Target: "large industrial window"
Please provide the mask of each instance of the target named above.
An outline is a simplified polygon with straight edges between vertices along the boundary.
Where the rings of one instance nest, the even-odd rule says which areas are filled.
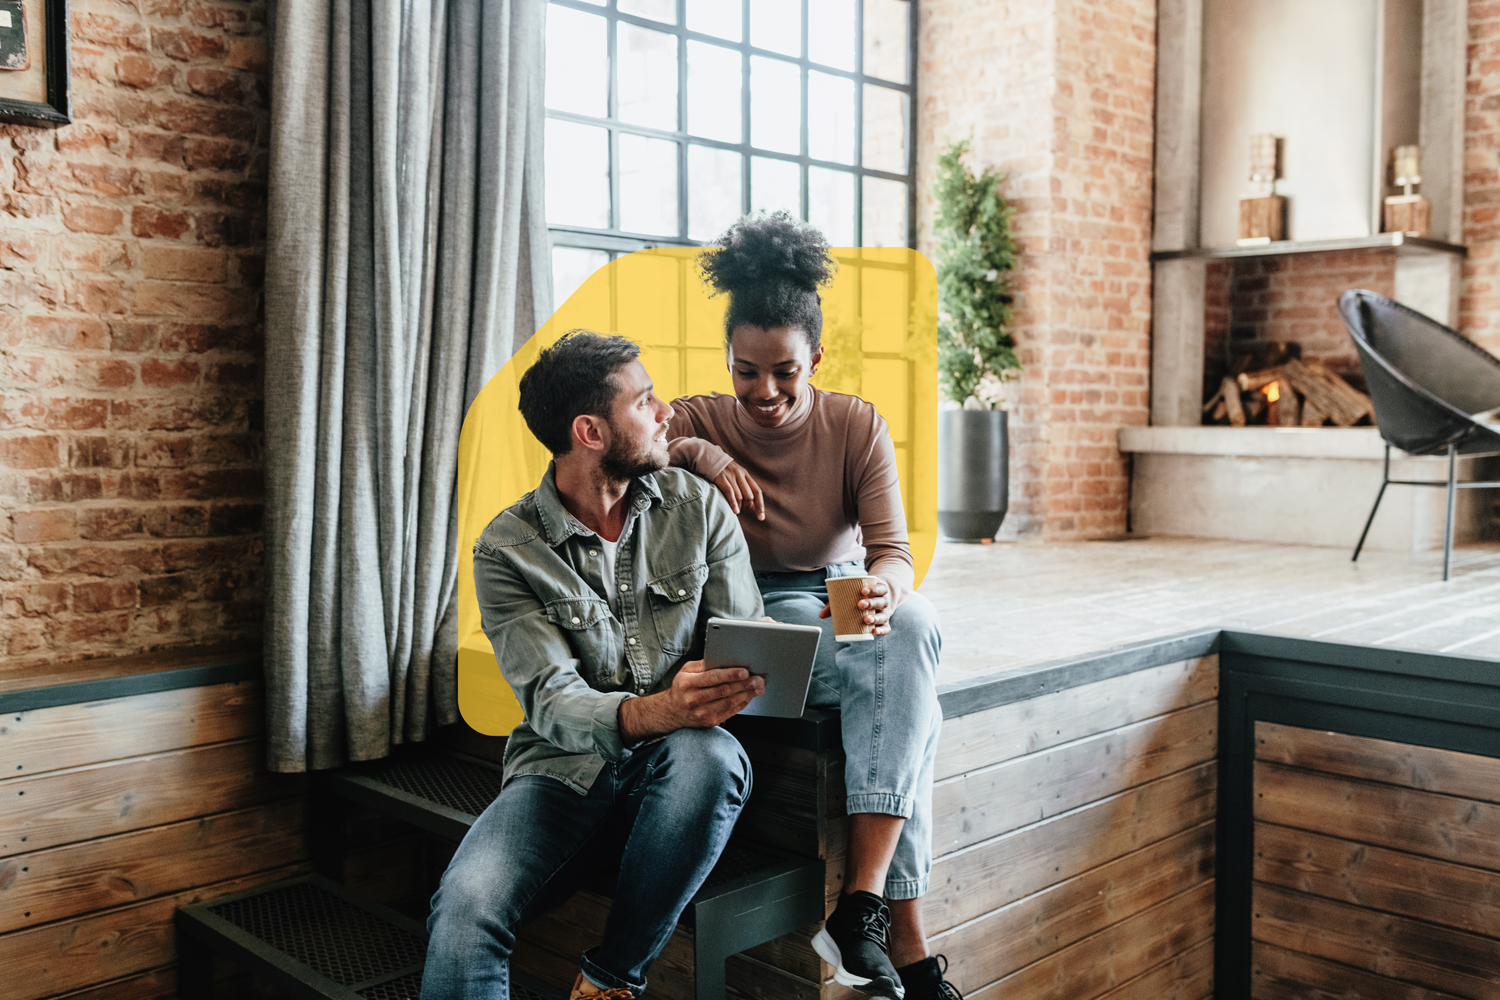
[[[552,243],[555,301],[560,303],[590,274],[617,254],[654,246],[691,246],[711,239],[746,211],[786,209],[818,226],[833,246],[908,246],[912,227],[913,3],[902,0],[554,0],[548,6],[546,97],[546,212]]]

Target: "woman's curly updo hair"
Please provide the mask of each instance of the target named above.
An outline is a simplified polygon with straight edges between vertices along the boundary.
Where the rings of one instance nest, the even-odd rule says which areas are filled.
[[[822,312],[818,288],[830,280],[836,265],[828,253],[828,243],[815,227],[797,220],[784,210],[773,213],[742,217],[715,242],[719,245],[700,254],[699,266],[704,278],[718,292],[730,295],[725,318],[725,343],[728,348],[734,329],[745,324],[766,329],[798,326],[806,331],[811,352],[816,353],[821,345]]]

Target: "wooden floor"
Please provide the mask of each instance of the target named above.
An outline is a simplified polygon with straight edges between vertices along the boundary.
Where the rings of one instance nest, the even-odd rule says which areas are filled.
[[[965,544],[940,543],[921,590],[940,610],[944,639],[939,684],[962,682],[1154,637],[1207,627],[1224,627],[1500,659],[1500,543],[1455,549],[1452,579],[1441,581],[1441,552],[1406,554],[1367,551],[1353,564],[1348,550],[1199,539],[1132,537],[1121,541]]]

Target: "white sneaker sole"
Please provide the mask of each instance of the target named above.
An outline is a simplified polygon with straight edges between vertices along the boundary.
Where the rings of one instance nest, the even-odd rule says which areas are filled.
[[[834,968],[834,979],[839,984],[857,988],[868,985],[872,980],[868,978],[855,975],[847,971],[842,964],[841,953],[836,943],[825,929],[821,929],[813,937],[811,943],[814,949],[821,958]],[[899,982],[896,986],[897,1000],[904,998],[904,988]]]

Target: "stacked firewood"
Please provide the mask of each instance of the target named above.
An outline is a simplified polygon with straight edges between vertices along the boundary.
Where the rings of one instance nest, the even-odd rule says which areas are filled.
[[[1373,422],[1373,409],[1369,398],[1319,361],[1292,356],[1279,363],[1252,371],[1233,371],[1223,379],[1217,391],[1203,406],[1206,422],[1245,426],[1253,422],[1288,427],[1354,426],[1366,420]]]

